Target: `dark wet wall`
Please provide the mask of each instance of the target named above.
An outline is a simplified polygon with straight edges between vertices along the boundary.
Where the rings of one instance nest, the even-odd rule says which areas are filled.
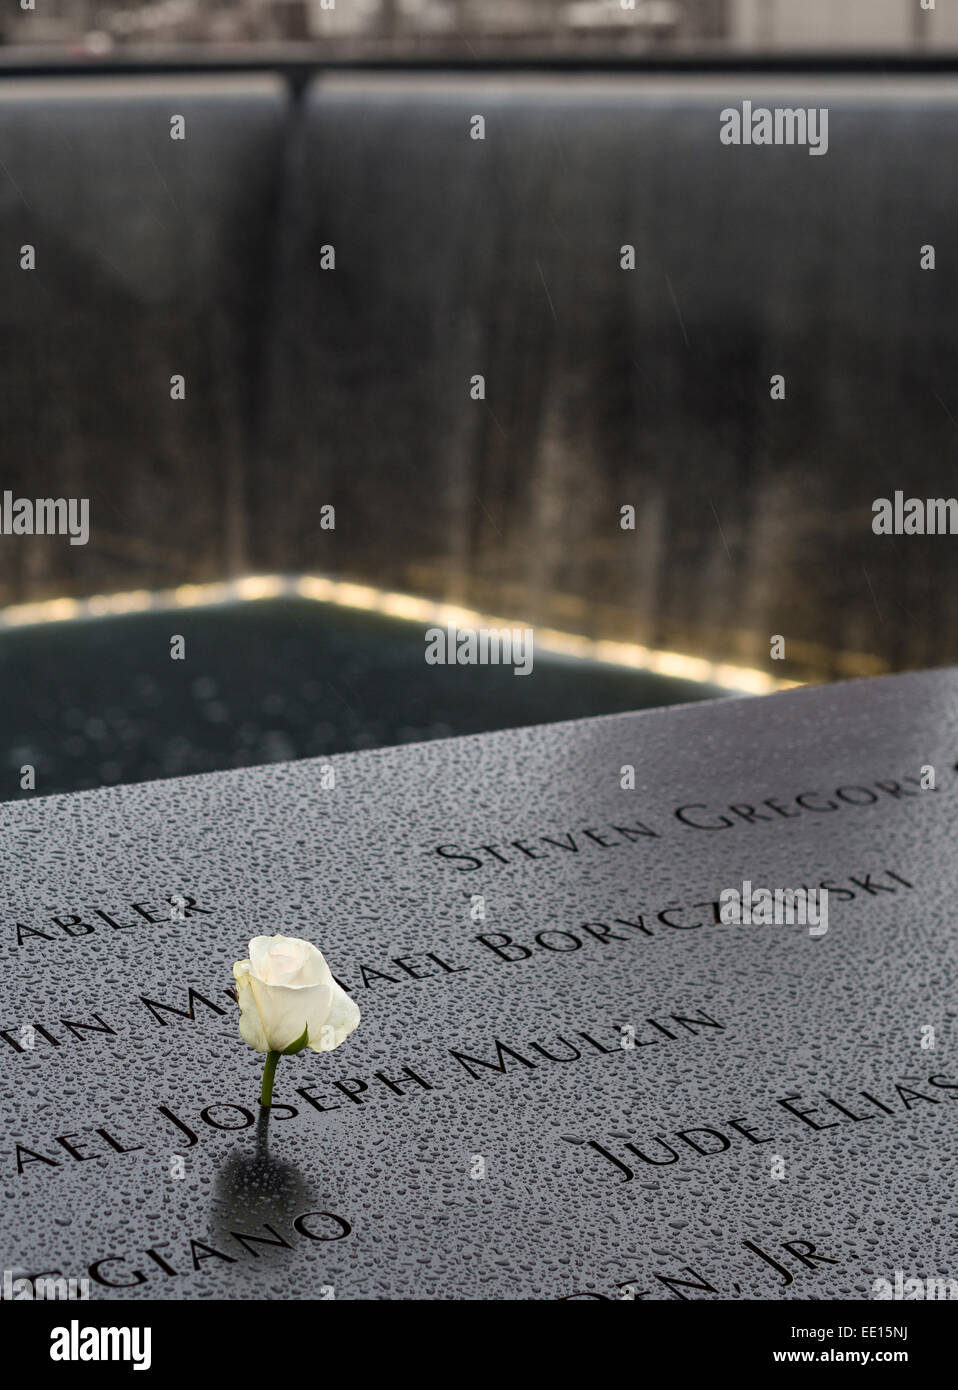
[[[958,208],[947,173],[958,138],[958,81],[942,78],[472,76],[411,74],[322,77],[294,104],[281,82],[260,78],[8,82],[0,90],[0,482],[17,495],[89,495],[94,535],[85,549],[56,538],[0,537],[0,601],[165,585],[251,571],[324,571],[442,597],[517,619],[783,670],[768,658],[771,634],[785,635],[792,675],[845,675],[958,660],[953,537],[874,537],[871,504],[879,495],[954,496],[958,413],[958,287],[953,266]],[[829,108],[829,150],[722,146],[720,111],[747,98],[757,104]],[[37,245],[37,271],[19,269],[21,244]],[[169,140],[170,114],[186,115],[186,141]],[[619,529],[622,505],[636,506],[637,531]],[[186,376],[186,400],[169,399],[174,372]],[[336,531],[319,528],[322,505],[336,506]],[[785,375],[786,400],[770,400],[770,377]],[[924,244],[936,246],[937,269],[920,270]],[[635,246],[635,270],[620,268],[621,246]],[[470,399],[473,375],[485,377],[485,400]],[[485,118],[485,140],[469,138],[475,114]],[[335,247],[335,269],[321,269],[322,246]]]

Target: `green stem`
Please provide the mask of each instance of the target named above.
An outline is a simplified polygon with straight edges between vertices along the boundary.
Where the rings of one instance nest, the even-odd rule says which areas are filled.
[[[269,1051],[265,1063],[262,1082],[260,1104],[267,1109],[271,1106],[275,1071],[277,1063],[281,1054],[279,1051]]]

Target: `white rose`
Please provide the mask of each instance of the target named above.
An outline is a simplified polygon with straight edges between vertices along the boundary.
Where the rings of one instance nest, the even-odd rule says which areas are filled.
[[[322,954],[315,946],[304,940],[277,935],[254,937],[249,944],[249,959],[234,963],[233,970],[241,1013],[239,1028],[244,1041],[259,1052],[282,1052],[307,1034],[306,1046],[321,1053],[337,1048],[360,1023],[360,1010],[352,998],[336,983]]]

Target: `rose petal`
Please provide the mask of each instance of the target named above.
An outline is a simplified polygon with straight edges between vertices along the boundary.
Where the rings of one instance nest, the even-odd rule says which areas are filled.
[[[252,991],[250,972],[250,962],[246,960],[233,965],[233,974],[237,984],[237,994],[241,1014],[239,1022],[240,1033],[246,1043],[257,1051],[264,1052],[270,1051],[262,1019]]]
[[[358,1004],[333,980],[331,986],[331,994],[326,1021],[320,1031],[314,1035],[311,1029],[309,1044],[310,1049],[318,1052],[331,1051],[340,1045],[359,1025],[361,1016]]]

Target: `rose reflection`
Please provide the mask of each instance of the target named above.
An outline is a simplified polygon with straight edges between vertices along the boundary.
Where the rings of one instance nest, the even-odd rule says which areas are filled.
[[[293,1253],[292,1248],[285,1251],[281,1241],[293,1243],[288,1232],[295,1218],[312,1205],[309,1187],[301,1171],[295,1164],[271,1155],[267,1144],[271,1109],[260,1107],[253,1146],[238,1146],[228,1155],[216,1173],[213,1207],[213,1221],[218,1234],[225,1238],[236,1231],[262,1237],[265,1243],[256,1245],[257,1252],[274,1256]]]

